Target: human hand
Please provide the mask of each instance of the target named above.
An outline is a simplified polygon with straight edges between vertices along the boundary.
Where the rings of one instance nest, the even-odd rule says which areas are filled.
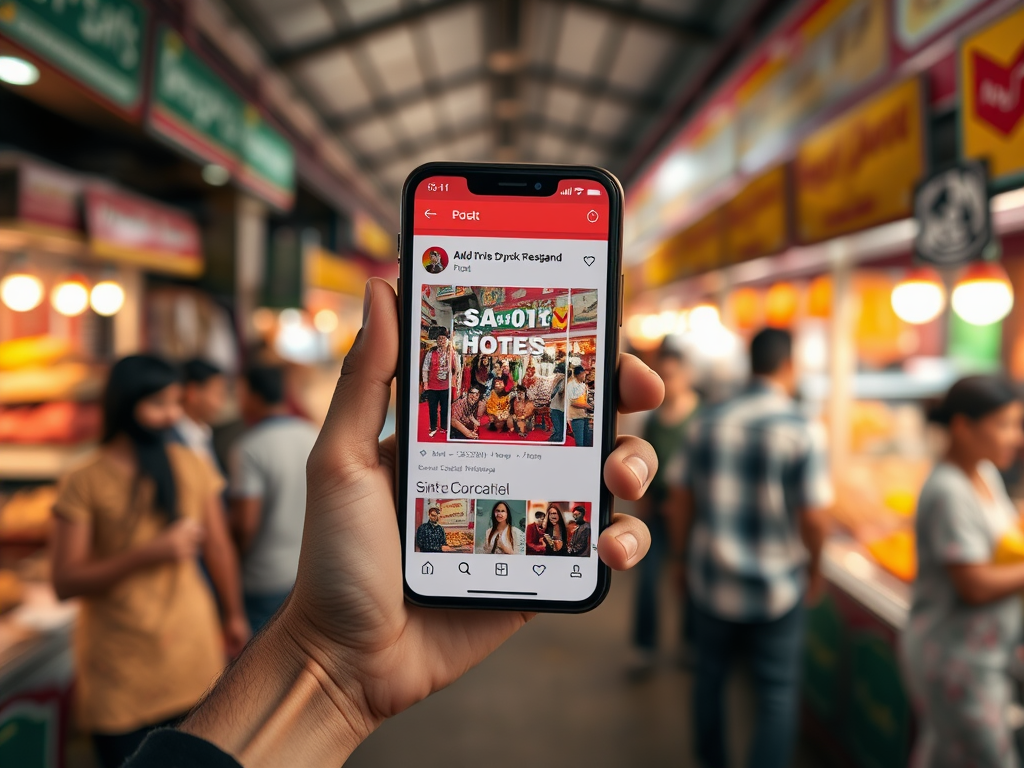
[[[201,523],[194,519],[188,518],[177,519],[150,542],[156,560],[165,561],[185,560],[197,557],[204,538],[204,531]]]
[[[395,438],[378,443],[397,363],[399,330],[395,292],[383,281],[375,279],[368,283],[363,327],[346,359],[328,417],[307,464],[307,506],[301,557],[294,592],[275,625],[288,644],[315,666],[317,678],[360,741],[382,721],[446,686],[482,660],[533,616],[518,612],[424,609],[404,601],[401,544],[396,518],[394,484]],[[657,458],[651,446],[636,437],[622,436],[604,466],[604,480],[611,491],[622,498],[639,499],[657,468]],[[617,570],[632,567],[645,555],[651,539],[644,524],[620,513],[600,536],[598,552],[603,561]],[[622,412],[656,408],[663,395],[663,385],[655,373],[631,355],[622,355],[619,369]]]
[[[241,613],[225,617],[222,623],[222,631],[224,639],[226,655],[232,660],[238,656],[252,635],[252,631],[247,618]]]

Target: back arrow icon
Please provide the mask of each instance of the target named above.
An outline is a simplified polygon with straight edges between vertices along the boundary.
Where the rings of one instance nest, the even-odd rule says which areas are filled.
[[[433,212],[429,209],[425,210],[424,215],[428,218],[430,218],[437,215],[437,213]]]

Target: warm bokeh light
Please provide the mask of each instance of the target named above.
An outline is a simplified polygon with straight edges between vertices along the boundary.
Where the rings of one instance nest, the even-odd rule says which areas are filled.
[[[280,312],[278,319],[281,326],[284,327],[295,327],[301,325],[303,320],[302,314],[298,309],[292,308],[286,308]]]
[[[951,305],[955,313],[966,322],[975,325],[989,325],[1005,318],[1013,307],[1014,296],[1012,286],[1006,273],[1001,265],[989,262],[975,262],[965,268],[952,292]]]
[[[831,316],[832,308],[832,281],[830,276],[824,275],[813,279],[809,287],[808,306],[808,315],[815,318],[826,319]]]
[[[44,290],[42,281],[33,275],[21,273],[7,275],[0,283],[0,301],[11,310],[18,312],[27,312],[37,307],[43,300]]]
[[[89,307],[89,292],[84,283],[77,279],[70,279],[57,284],[51,292],[51,304],[58,313],[69,317],[73,317],[81,314]]]
[[[905,322],[917,325],[929,323],[937,318],[944,310],[946,299],[946,292],[940,275],[932,269],[923,268],[910,271],[903,280],[894,287],[891,294],[891,303],[893,310],[899,318]]]
[[[789,328],[795,320],[799,308],[800,298],[800,293],[797,287],[791,283],[781,282],[771,286],[767,292],[765,302],[765,313],[767,325],[777,328]]]
[[[743,330],[750,330],[760,325],[761,313],[761,294],[757,289],[750,287],[739,287],[732,293],[729,300],[732,319],[738,329]]]
[[[689,317],[689,324],[691,331],[697,334],[709,331],[717,331],[721,326],[721,322],[719,310],[716,306],[709,304],[701,304],[690,310]]]
[[[266,334],[273,330],[276,324],[276,317],[273,311],[264,307],[254,310],[252,320],[253,326],[259,333]]]
[[[102,316],[109,317],[114,315],[123,308],[125,300],[125,293],[123,289],[117,282],[110,280],[98,282],[90,291],[90,305],[94,312]]]
[[[325,334],[329,334],[335,331],[340,323],[337,315],[332,309],[324,308],[315,313],[313,320],[313,324],[317,331]]]
[[[21,58],[12,56],[0,56],[0,81],[19,86],[26,86],[34,84],[39,80],[40,74],[38,68],[33,64]]]

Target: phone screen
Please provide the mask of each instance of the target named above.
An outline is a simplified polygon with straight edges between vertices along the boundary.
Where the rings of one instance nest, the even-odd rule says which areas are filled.
[[[601,438],[604,428],[607,329],[609,276],[609,189],[596,179],[561,179],[553,195],[534,197],[473,194],[464,177],[435,176],[420,180],[413,193],[412,263],[412,293],[410,364],[405,548],[407,584],[419,596],[580,602],[593,596],[598,583],[597,541],[601,522]]]

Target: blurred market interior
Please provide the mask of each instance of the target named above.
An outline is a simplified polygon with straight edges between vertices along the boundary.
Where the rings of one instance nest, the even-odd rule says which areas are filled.
[[[101,425],[99,396],[113,360],[143,350],[180,362],[199,356],[234,375],[256,353],[286,363],[291,407],[318,424],[324,418],[341,362],[360,325],[364,282],[373,275],[395,282],[400,187],[412,168],[431,160],[579,163],[608,167],[626,188],[624,348],[648,357],[665,342],[686,352],[703,398],[726,398],[746,381],[748,338],[765,325],[794,333],[803,408],[827,428],[837,522],[824,551],[830,597],[809,616],[803,680],[801,765],[906,766],[915,725],[894,657],[895,637],[906,620],[914,569],[913,508],[936,451],[925,407],[964,373],[1001,371],[1024,383],[1024,378],[1024,219],[1024,11],[1015,0],[99,0],[0,0],[0,765],[91,767],[92,755],[69,717],[75,601],[58,602],[49,584],[47,538],[57,479],[96,447]],[[667,663],[665,674],[637,683],[626,675],[633,576],[617,577],[610,601],[591,618],[539,618],[502,653],[536,665],[561,693],[549,703],[545,686],[503,671],[500,654],[452,688],[390,724],[351,759],[353,765],[520,765],[689,765],[687,671]],[[494,696],[504,688],[501,722],[538,740],[492,756]],[[599,671],[586,684],[566,669],[574,658]],[[1012,497],[1024,500],[1023,467],[1006,478]],[[585,729],[577,736],[545,734],[544,721]],[[678,602],[666,580],[661,599],[671,620]],[[222,421],[239,421],[231,397]]]

